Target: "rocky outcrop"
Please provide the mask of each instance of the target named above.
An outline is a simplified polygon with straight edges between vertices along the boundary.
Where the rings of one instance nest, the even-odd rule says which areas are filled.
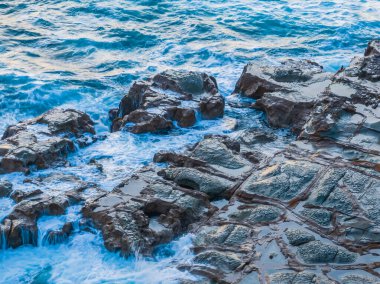
[[[85,183],[70,176],[56,175],[44,178],[42,183],[54,179],[70,180],[76,187],[58,196],[37,190],[25,192],[14,190],[9,182],[0,182],[0,197],[11,198],[17,203],[12,212],[2,222],[0,229],[6,237],[6,247],[16,247],[25,244],[35,244],[38,219],[44,214],[62,214],[70,204],[85,202],[82,212],[86,219],[81,221],[101,230],[106,248],[128,256],[136,251],[149,256],[157,245],[166,243],[187,232],[193,236],[193,255],[189,261],[172,264],[198,277],[196,282],[178,279],[182,283],[378,283],[380,266],[379,251],[380,245],[380,158],[379,139],[380,135],[379,92],[379,41],[372,41],[368,46],[364,56],[353,60],[349,66],[334,75],[323,73],[321,66],[310,61],[286,61],[275,67],[258,66],[252,63],[246,66],[234,92],[255,99],[254,107],[265,111],[270,125],[277,127],[291,127],[296,134],[292,143],[278,149],[275,144],[283,138],[278,131],[246,127],[242,121],[239,130],[229,135],[208,135],[182,153],[158,152],[154,157],[155,164],[148,165],[110,191],[103,191],[93,184]],[[110,112],[114,130],[125,128],[134,133],[151,132],[171,129],[175,123],[184,127],[194,125],[198,112],[205,120],[223,115],[224,102],[218,93],[215,79],[204,74],[191,72],[164,72],[148,80],[135,83],[120,104],[119,109]],[[90,128],[81,128],[69,126],[50,128],[47,121],[49,133],[72,142],[64,133],[72,133],[72,139],[80,140],[84,132],[92,132]],[[48,232],[45,239],[52,244],[71,235],[73,224],[66,224],[61,229]],[[5,140],[15,137],[20,140],[33,123],[21,124],[22,131],[12,127],[7,130]]]
[[[154,157],[154,162],[167,163],[164,168],[151,165],[123,183],[112,191],[86,204],[83,213],[103,232],[105,244],[108,249],[128,254],[136,250],[149,254],[155,245],[166,242],[185,232],[193,233],[194,255],[191,261],[178,264],[178,268],[199,276],[199,282],[232,283],[351,283],[376,280],[380,264],[376,250],[380,247],[380,192],[380,184],[378,140],[379,104],[376,60],[378,43],[374,41],[368,45],[365,57],[354,60],[350,66],[334,75],[323,73],[321,66],[309,61],[287,61],[276,67],[261,67],[251,64],[246,66],[234,92],[256,99],[255,107],[264,110],[271,125],[278,127],[290,127],[300,136],[283,150],[265,152],[261,150],[280,138],[272,132],[246,128],[231,136],[208,136],[183,153],[159,152]],[[181,93],[183,89],[173,83],[166,83],[169,90]]]
[[[373,283],[380,276],[377,271],[380,266],[375,251],[380,245],[379,194],[380,185],[378,140],[380,136],[376,127],[380,120],[378,113],[380,101],[377,82],[378,69],[377,56],[378,42],[371,42],[368,46],[365,57],[354,59],[350,66],[330,78],[322,80],[324,86],[314,98],[302,116],[301,123],[297,126],[295,121],[288,123],[299,135],[298,140],[272,157],[260,159],[258,169],[243,178],[226,204],[204,223],[199,225],[192,231],[195,235],[193,264],[180,266],[206,279],[221,283],[365,283]],[[276,126],[286,126],[273,123],[277,118],[295,117],[282,98],[294,94],[294,103],[302,102],[304,91],[301,86],[320,73],[307,72],[308,68],[281,71],[289,62],[276,69],[247,65],[238,83],[235,91],[258,100],[256,106],[262,103],[268,108],[268,99],[273,99],[273,105],[279,105],[273,113],[264,108],[269,122]],[[241,148],[255,152],[260,144],[256,134],[245,131],[240,135]],[[301,92],[296,92],[287,85],[289,81]]]
[[[379,48],[379,41],[372,41],[366,51],[366,56],[353,59],[349,66],[335,75],[331,83],[326,90],[324,95],[318,102],[304,127],[300,137],[319,141],[322,140],[328,140],[346,147],[357,150],[367,155],[373,155],[378,156],[380,152],[380,76],[380,56],[377,51]],[[374,157],[364,159],[372,161],[372,166],[378,168],[379,160]],[[354,154],[353,159],[362,160],[363,154],[359,156]],[[370,166],[371,162],[366,164]]]
[[[45,168],[64,157],[69,151],[74,151],[75,147],[74,143],[83,146],[93,142],[95,131],[93,127],[93,122],[88,115],[82,112],[70,109],[53,109],[36,118],[24,121],[7,128],[0,141],[0,174],[18,171],[27,172],[30,167]]]
[[[270,125],[274,127],[291,127],[295,132],[299,132],[304,124],[318,99],[329,84],[331,75],[323,72],[323,67],[314,62],[306,60],[297,61],[293,60],[287,60],[282,62],[279,66],[261,66],[253,62],[248,64],[244,69],[235,87],[234,93],[257,100],[253,106],[258,109],[263,110],[267,115],[267,119]]]
[[[129,254],[137,249],[143,253],[150,253],[155,245],[167,242],[189,230],[192,224],[207,220],[217,208],[211,201],[229,196],[232,192],[237,180],[236,176],[248,171],[250,163],[243,158],[237,157],[224,167],[219,169],[221,163],[229,158],[234,158],[235,149],[229,144],[230,140],[219,137],[211,137],[200,143],[190,152],[190,156],[185,156],[188,162],[182,161],[180,157],[174,154],[170,155],[160,153],[155,159],[172,163],[174,166],[163,170],[157,169],[153,166],[142,171],[135,176],[127,180],[114,189],[111,193],[102,196],[94,202],[88,202],[83,211],[85,216],[92,219],[96,227],[102,230],[105,244],[107,248],[113,251],[120,251],[124,254]],[[236,174],[231,176],[223,173],[231,168],[236,169]],[[202,166],[210,162],[216,165],[212,168]],[[206,150],[208,156],[201,157]],[[187,167],[191,162],[194,167]]]
[[[213,119],[224,116],[224,99],[218,92],[218,88],[215,78],[204,73],[179,71],[167,71],[158,74],[151,78],[143,81],[138,81],[133,84],[128,93],[121,100],[118,110],[110,110],[110,117],[112,121],[112,131],[117,131],[124,128],[131,132],[136,133],[152,132],[168,130],[174,127],[174,123],[181,127],[189,127],[195,124],[198,116],[204,119]]]

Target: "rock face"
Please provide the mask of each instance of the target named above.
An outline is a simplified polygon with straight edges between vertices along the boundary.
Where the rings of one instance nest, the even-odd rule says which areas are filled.
[[[323,73],[323,67],[314,62],[306,60],[301,61],[287,60],[282,62],[279,66],[260,66],[254,63],[250,63],[245,67],[241,76],[236,85],[234,93],[257,100],[254,105],[255,108],[262,110],[266,113],[269,124],[274,127],[292,127],[295,132],[299,132],[313,108],[316,102],[330,82],[330,74]]]
[[[224,116],[224,99],[218,92],[218,88],[215,78],[204,73],[179,71],[167,71],[160,73],[149,79],[135,82],[130,89],[127,95],[122,98],[117,112],[112,110],[110,112],[110,117],[113,121],[112,126],[112,131],[117,131],[124,128],[131,132],[136,133],[152,132],[172,129],[175,121],[181,127],[189,127],[195,124],[199,112],[201,119],[213,119]]]
[[[7,128],[0,142],[0,174],[18,171],[27,171],[30,167],[45,168],[62,158],[69,152],[74,150],[74,141],[83,146],[94,141],[90,135],[95,134],[92,121],[88,115],[82,112],[70,109],[53,109],[36,118],[24,121]]]

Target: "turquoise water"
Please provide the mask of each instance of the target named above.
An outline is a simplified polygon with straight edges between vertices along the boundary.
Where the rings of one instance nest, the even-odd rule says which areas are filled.
[[[96,182],[109,191],[120,181],[151,161],[153,154],[159,150],[180,150],[209,133],[231,133],[235,119],[248,119],[255,127],[264,127],[261,113],[251,110],[239,110],[228,107],[226,117],[216,121],[203,121],[191,129],[175,129],[170,136],[150,135],[135,135],[123,132],[108,134],[107,112],[116,106],[133,81],[170,68],[204,71],[216,77],[222,94],[228,97],[245,64],[251,60],[274,64],[285,57],[314,59],[329,71],[334,71],[347,64],[353,56],[361,54],[369,40],[380,36],[380,1],[321,1],[309,0],[275,1],[241,0],[219,1],[180,1],[69,0],[2,0],[0,7],[0,134],[9,124],[35,116],[54,107],[72,107],[88,112],[95,121],[98,132],[107,134],[107,138],[70,156],[71,168],[53,169],[31,173],[30,179],[62,171],[75,175],[83,180]],[[0,283],[171,283],[182,274],[174,268],[176,262],[186,262],[190,257],[191,236],[186,236],[169,245],[173,253],[165,257],[157,255],[155,259],[143,259],[139,256],[126,260],[105,250],[98,232],[84,232],[79,230],[66,243],[54,246],[42,245],[36,248],[26,247],[15,250],[0,251]],[[23,184],[24,176],[18,173],[0,177],[13,181],[15,189],[26,190],[37,188],[55,196],[69,189],[70,185],[49,183],[37,184]],[[40,232],[61,226],[67,218],[80,218],[79,210],[69,209],[68,215],[59,218],[43,217],[39,222]],[[6,199],[1,199],[0,217],[4,217],[14,204]],[[87,162],[95,157],[103,166],[105,172],[101,173]],[[287,140],[287,131],[278,133]]]

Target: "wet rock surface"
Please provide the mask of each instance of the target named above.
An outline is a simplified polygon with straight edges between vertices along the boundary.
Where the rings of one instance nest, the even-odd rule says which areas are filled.
[[[95,131],[93,127],[93,122],[88,115],[82,112],[70,109],[53,109],[36,118],[24,121],[7,128],[0,141],[0,174],[18,171],[27,172],[30,167],[45,168],[63,158],[70,152],[74,151],[76,142],[82,147],[93,142]]]
[[[1,248],[16,248],[25,245],[31,245],[35,246],[40,245],[38,242],[44,238],[44,242],[51,244],[56,244],[66,240],[73,230],[73,224],[68,222],[58,229],[45,232],[41,232],[38,226],[38,222],[41,217],[52,216],[61,216],[66,214],[67,209],[86,200],[89,201],[93,199],[86,193],[90,191],[94,193],[94,197],[105,193],[90,183],[86,183],[72,175],[55,173],[32,180],[25,179],[24,184],[32,183],[37,187],[46,187],[48,183],[55,188],[58,184],[62,187],[68,186],[65,192],[60,191],[56,192],[52,188],[50,192],[36,189],[26,191],[22,190],[13,190],[10,188],[7,198],[11,198],[15,203],[10,213],[1,220],[0,227],[0,234],[3,236],[0,241]]]
[[[117,131],[123,128],[134,133],[138,133],[164,131],[173,128],[175,123],[181,127],[190,127],[195,124],[198,116],[202,119],[215,119],[223,116],[225,103],[223,98],[218,92],[218,87],[215,78],[204,73],[197,72],[177,71],[165,71],[143,81],[138,81],[133,84],[128,93],[121,100],[118,110],[110,110],[110,117],[112,121],[112,131]]]
[[[362,283],[379,278],[380,213],[380,175],[378,166],[379,152],[379,98],[377,77],[377,42],[369,44],[365,57],[355,59],[350,66],[334,75],[324,73],[321,66],[310,61],[286,61],[276,67],[262,67],[251,64],[246,66],[234,92],[256,99],[254,107],[265,111],[270,125],[277,127],[290,127],[299,137],[283,150],[263,154],[262,148],[278,138],[273,133],[249,129],[245,129],[232,137],[214,135],[208,136],[184,153],[159,152],[153,161],[167,164],[164,168],[151,165],[93,203],[87,203],[84,212],[104,234],[106,247],[128,254],[137,248],[148,254],[153,246],[168,241],[185,232],[193,233],[194,257],[190,263],[178,264],[178,267],[200,277],[200,281],[220,283]],[[171,91],[182,92],[180,87],[166,83]]]
[[[228,135],[207,135],[200,141],[183,152],[157,152],[153,162],[123,181],[111,191],[105,191],[95,185],[64,174],[48,176],[34,183],[43,183],[53,179],[70,181],[71,188],[58,197],[41,191],[18,192],[6,181],[0,182],[0,197],[11,198],[17,203],[10,214],[1,221],[0,230],[6,234],[6,247],[17,247],[23,244],[35,244],[38,233],[37,222],[44,215],[62,215],[73,204],[83,203],[83,223],[101,230],[105,246],[109,250],[127,256],[137,252],[150,256],[157,245],[167,243],[186,232],[193,235],[193,255],[191,260],[173,263],[178,268],[198,277],[196,282],[179,278],[181,283],[380,283],[380,146],[379,48],[378,40],[368,44],[365,56],[353,60],[349,66],[334,75],[324,73],[321,66],[313,62],[288,60],[275,67],[263,67],[252,63],[246,66],[236,86],[235,95],[256,99],[254,107],[263,110],[270,125],[276,127],[290,127],[295,134],[294,141],[279,149],[272,147],[281,137],[280,132],[249,127],[242,122],[237,130]],[[110,112],[114,131],[125,128],[134,133],[151,132],[171,129],[175,123],[183,127],[194,125],[198,112],[207,120],[223,115],[224,101],[218,93],[215,79],[200,72],[163,72],[148,80],[136,82],[122,100],[118,109]],[[68,223],[60,229],[50,231],[45,236],[48,243],[69,237],[74,225]],[[91,128],[69,128],[76,138],[86,132],[92,133]],[[51,128],[52,133],[68,132],[67,126]],[[17,134],[17,128],[8,128],[5,139]]]
[[[267,119],[270,125],[274,127],[291,127],[294,131],[299,132],[304,124],[318,99],[322,94],[329,83],[331,75],[323,72],[323,67],[314,62],[306,60],[301,61],[289,60],[281,62],[280,66],[260,66],[253,62],[246,65],[236,85],[234,93],[257,100],[253,106],[258,109],[263,110],[267,115]]]

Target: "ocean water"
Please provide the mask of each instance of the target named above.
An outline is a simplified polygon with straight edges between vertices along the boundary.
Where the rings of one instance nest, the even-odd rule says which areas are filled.
[[[362,54],[368,40],[380,37],[380,0],[361,1],[271,0],[170,1],[92,0],[1,0],[0,8],[0,135],[8,125],[40,114],[54,107],[72,107],[89,113],[95,122],[98,133],[106,134],[108,138],[69,156],[71,167],[33,172],[30,177],[48,176],[58,172],[76,175],[83,180],[96,182],[109,191],[121,180],[150,162],[157,150],[181,150],[210,133],[230,133],[236,119],[245,119],[257,127],[266,127],[259,111],[228,108],[224,118],[214,121],[204,121],[189,129],[175,129],[168,135],[138,135],[122,132],[109,134],[108,109],[116,107],[134,80],[148,77],[166,69],[180,69],[204,71],[216,77],[222,93],[228,101],[234,99],[229,97],[244,65],[252,60],[275,65],[283,58],[310,58],[324,66],[327,71],[336,71],[353,57]],[[79,229],[70,239],[59,245],[48,245],[41,239],[38,247],[24,247],[14,250],[0,250],[0,283],[172,283],[179,277],[191,277],[175,269],[175,263],[188,261],[191,255],[191,236],[185,236],[170,244],[153,258],[148,259],[137,256],[126,260],[105,250],[99,232],[86,232]],[[15,188],[26,191],[38,188],[49,194],[57,195],[70,188],[70,184],[57,184],[52,181],[39,184],[24,184],[24,175],[16,173],[0,177],[12,181]],[[67,219],[76,220],[80,218],[79,208],[69,208],[67,214],[61,217],[44,217],[39,220],[41,237],[50,229],[59,228]],[[5,217],[14,204],[6,199],[0,199],[0,218]],[[291,138],[286,130],[278,132],[282,138],[272,151],[282,147],[281,142]],[[88,163],[93,157],[102,164],[104,171],[100,172]]]

